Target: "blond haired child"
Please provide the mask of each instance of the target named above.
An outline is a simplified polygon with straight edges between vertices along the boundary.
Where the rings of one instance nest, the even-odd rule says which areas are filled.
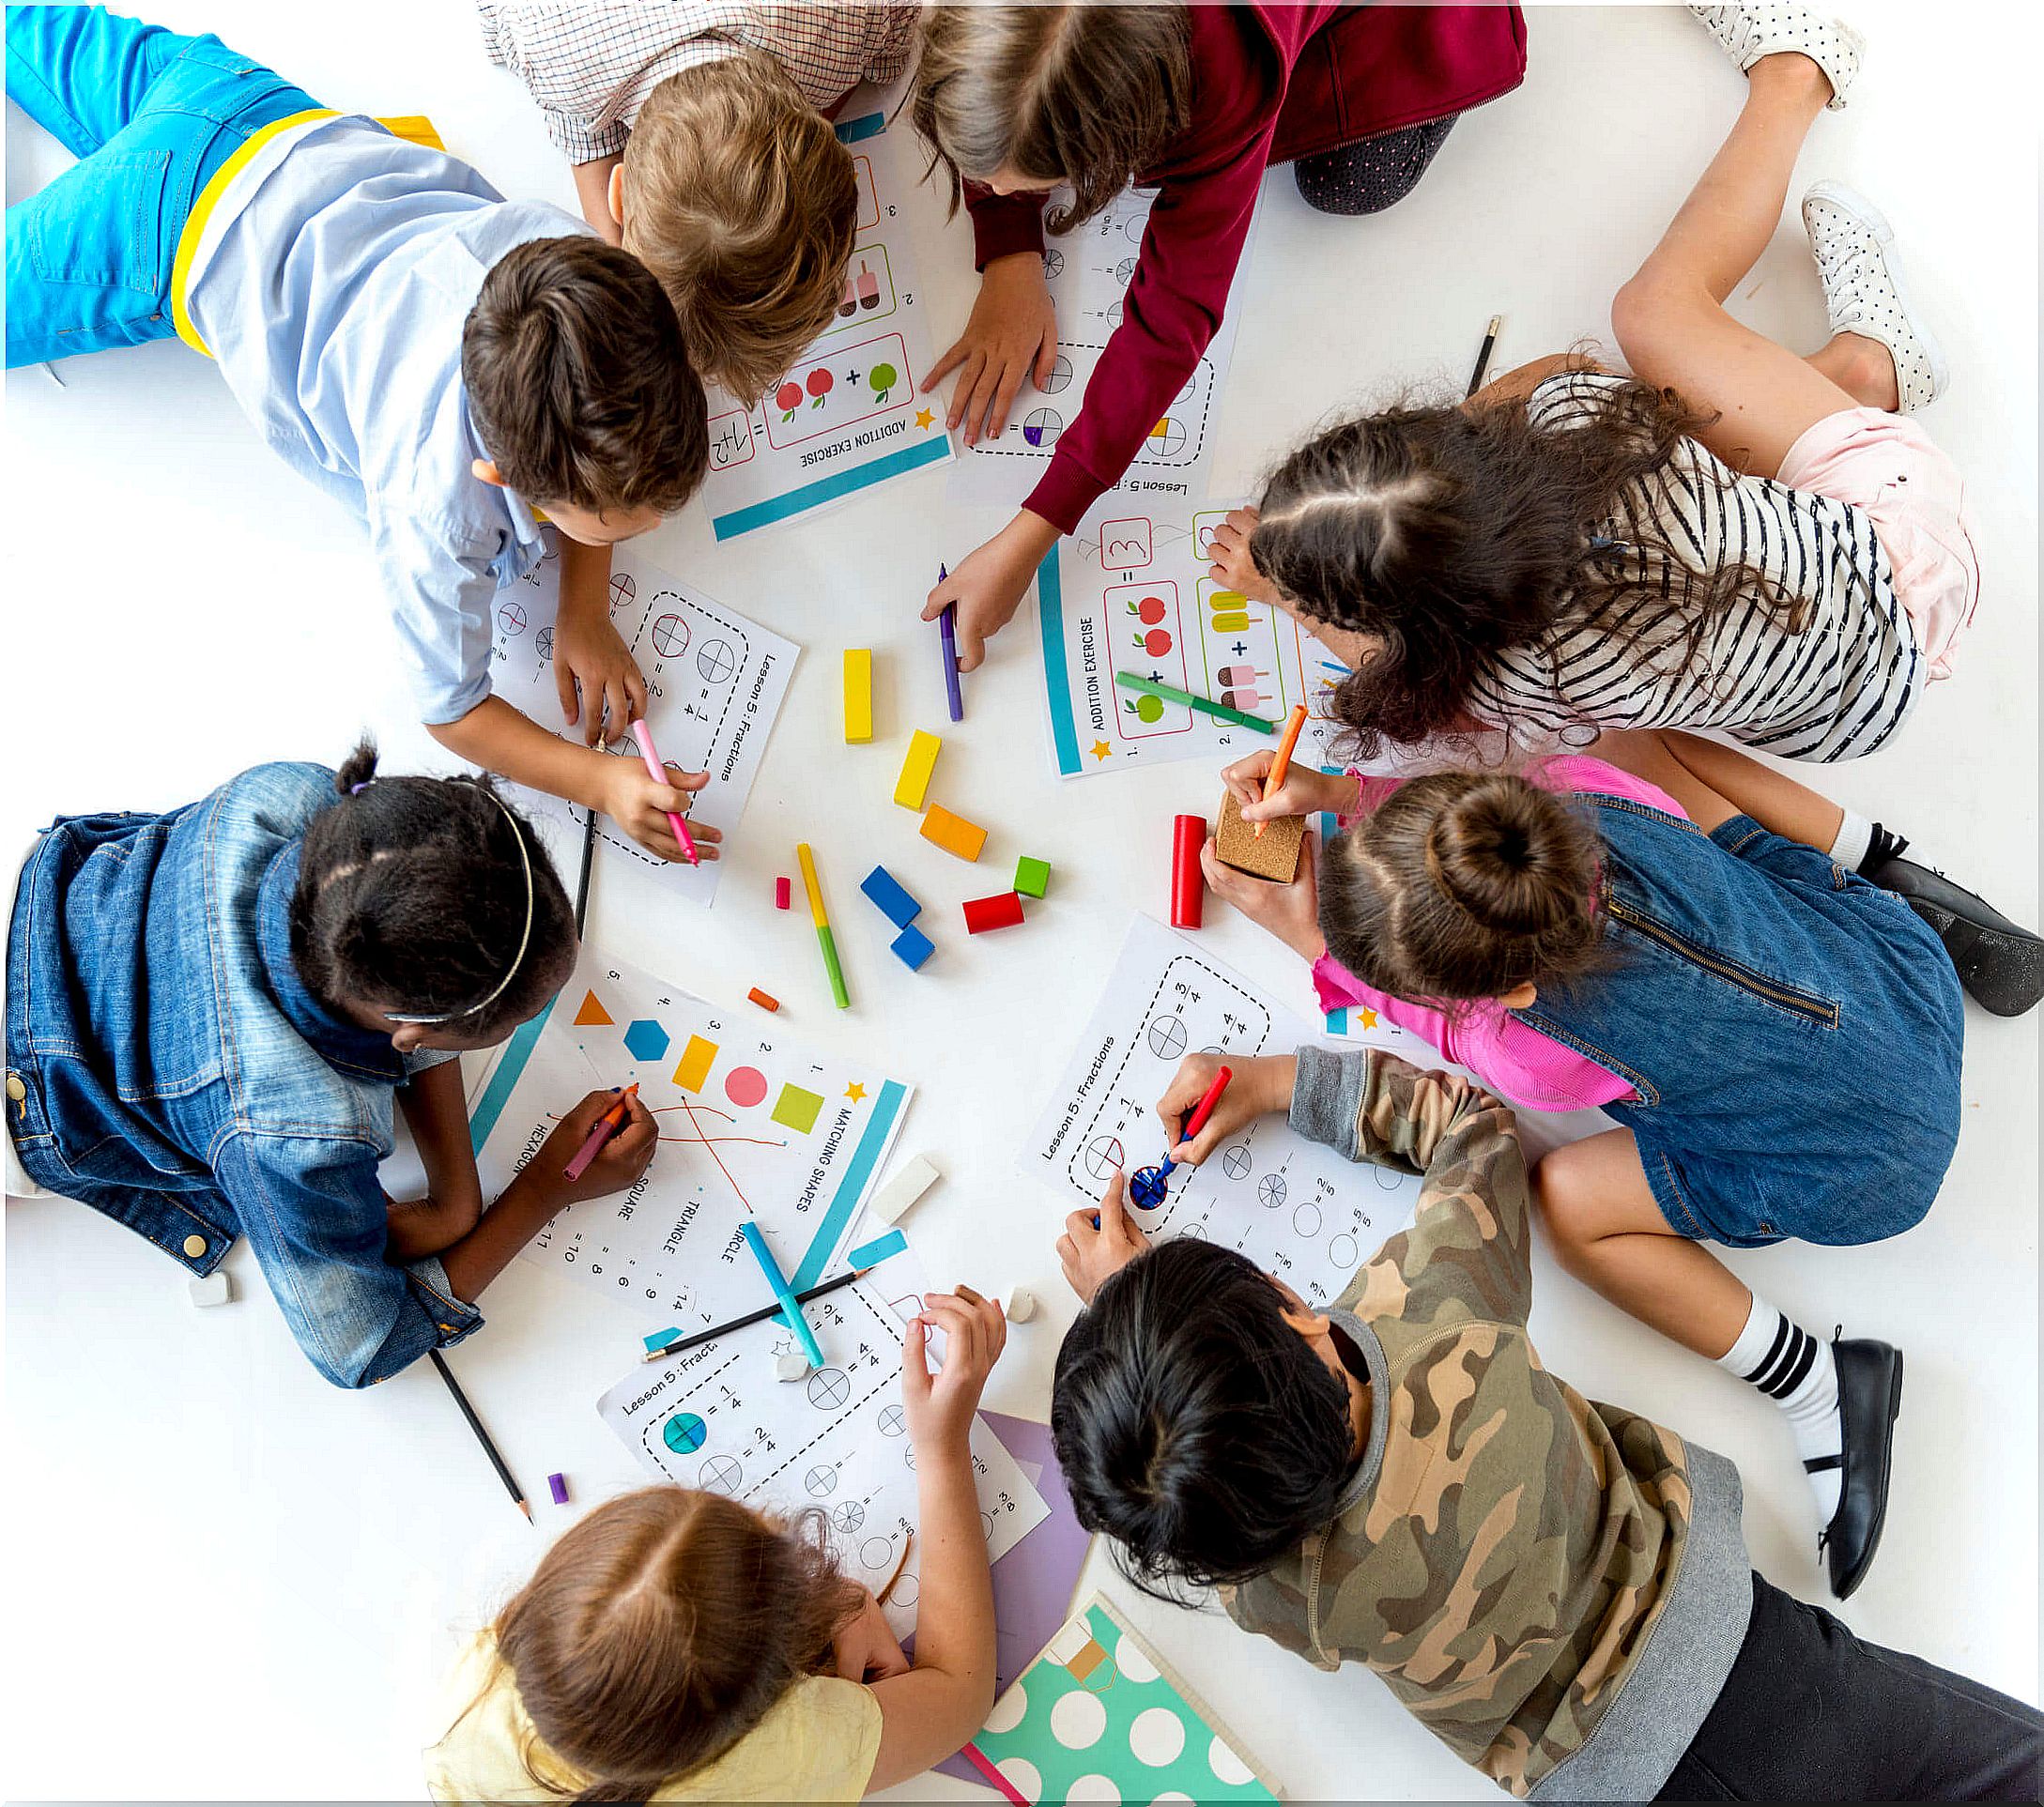
[[[696,366],[732,395],[748,402],[764,393],[833,318],[856,226],[853,161],[828,121],[862,79],[884,84],[898,77],[914,44],[916,7],[684,5],[653,8],[482,4],[479,8],[490,60],[518,74],[542,110],[550,140],[569,158],[583,214],[599,233],[640,257],[670,297]]]
[[[1006,1341],[1000,1307],[965,1287],[927,1296],[903,1342],[902,1393],[919,1489],[917,1653],[910,1664],[869,1592],[838,1573],[818,1512],[778,1522],[724,1495],[667,1485],[642,1489],[600,1506],[561,1537],[523,1590],[466,1649],[453,1679],[451,1729],[427,1755],[427,1787],[436,1800],[850,1800],[920,1774],[973,1736],[991,1705],[994,1675],[993,1603],[967,1435],[984,1383]],[[931,1328],[945,1337],[941,1370],[932,1375],[926,1346]]]

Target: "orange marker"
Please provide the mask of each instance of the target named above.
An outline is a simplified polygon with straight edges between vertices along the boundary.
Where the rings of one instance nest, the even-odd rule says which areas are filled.
[[[1307,709],[1302,703],[1292,708],[1285,724],[1269,771],[1264,780],[1263,797],[1266,802],[1282,787],[1287,773],[1289,761],[1307,717]],[[1253,825],[1253,838],[1261,838],[1267,825],[1263,820]]]
[[[578,1180],[596,1157],[606,1143],[629,1119],[631,1101],[638,1095],[638,1086],[636,1082],[626,1088],[615,1103],[604,1112],[564,1171],[564,1178],[570,1181]]]

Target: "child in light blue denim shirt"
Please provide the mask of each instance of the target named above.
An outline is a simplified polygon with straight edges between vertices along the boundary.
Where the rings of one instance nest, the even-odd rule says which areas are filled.
[[[589,1095],[485,1213],[454,1054],[498,1044],[549,1003],[571,971],[577,942],[570,904],[538,837],[484,779],[375,778],[375,752],[363,745],[337,774],[315,764],[269,764],[243,773],[205,799],[160,817],[128,814],[61,819],[41,835],[19,876],[8,938],[6,1115],[13,1153],[29,1180],[123,1221],[197,1274],[208,1274],[245,1233],[300,1347],[329,1381],[350,1388],[378,1382],[483,1322],[472,1302],[532,1234],[563,1205],[630,1186],[652,1158],[655,1129],[642,1106],[576,1183],[562,1171],[613,1095]],[[398,1203],[382,1193],[377,1168],[393,1148],[393,1101],[403,1109],[428,1178],[426,1199]]]

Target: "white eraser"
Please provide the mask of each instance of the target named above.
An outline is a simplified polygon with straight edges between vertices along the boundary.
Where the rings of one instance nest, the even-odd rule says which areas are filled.
[[[1008,1288],[1002,1296],[1002,1308],[1005,1318],[1013,1323],[1026,1323],[1035,1313],[1037,1305],[1032,1294],[1019,1285]]]
[[[867,1209],[884,1223],[894,1225],[942,1175],[927,1155],[917,1155],[910,1159],[888,1182],[877,1190],[868,1203]]]
[[[807,1379],[812,1371],[807,1357],[798,1350],[791,1350],[777,1356],[774,1367],[777,1379],[784,1383],[798,1382]]]
[[[203,1308],[230,1303],[234,1296],[231,1278],[224,1268],[216,1267],[210,1274],[191,1279],[188,1288],[192,1306]]]

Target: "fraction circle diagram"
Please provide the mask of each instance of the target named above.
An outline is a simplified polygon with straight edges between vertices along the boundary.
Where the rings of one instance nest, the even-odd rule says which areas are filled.
[[[610,581],[610,607],[613,614],[622,606],[636,599],[636,581],[629,573],[621,572],[614,574]]]
[[[1034,385],[1040,394],[1053,394],[1059,392],[1068,386],[1072,375],[1072,367],[1068,359],[1060,353],[1054,358],[1051,370],[1043,380]]]
[[[1222,1162],[1223,1171],[1230,1179],[1240,1181],[1250,1172],[1253,1163],[1251,1153],[1246,1144],[1237,1143],[1223,1152]]]
[[[1046,449],[1054,444],[1062,432],[1063,422],[1061,415],[1055,410],[1048,407],[1039,407],[1030,411],[1023,419],[1022,430],[1026,443],[1033,448]]]
[[[894,1603],[904,1606],[914,1605],[919,1597],[919,1583],[916,1576],[905,1570],[897,1579],[889,1599]]]
[[[727,1097],[741,1108],[750,1108],[761,1102],[766,1095],[768,1084],[764,1075],[752,1066],[739,1066],[727,1075],[723,1085]]]
[[[1065,266],[1065,260],[1062,253],[1055,249],[1048,249],[1043,254],[1043,267],[1046,280],[1054,280],[1062,271]]]
[[[888,1564],[893,1554],[892,1543],[885,1538],[877,1536],[867,1539],[860,1545],[859,1559],[862,1565],[870,1570],[881,1570]]]
[[[813,1466],[805,1477],[806,1489],[813,1495],[820,1497],[825,1496],[835,1491],[838,1478],[837,1468],[826,1463]]]
[[[1406,1176],[1392,1169],[1373,1164],[1370,1170],[1379,1188],[1389,1191],[1398,1190],[1406,1182]]]
[[[1329,1243],[1328,1251],[1329,1260],[1344,1269],[1351,1267],[1358,1258],[1360,1251],[1356,1239],[1351,1235],[1345,1233],[1335,1236]]]
[[[1124,258],[1115,266],[1114,276],[1116,282],[1125,287],[1131,279],[1135,268],[1135,260],[1131,258]]]
[[[705,642],[697,653],[697,666],[705,681],[714,683],[728,681],[736,670],[736,658],[728,643],[720,639],[712,639]]]
[[[550,626],[541,629],[535,639],[535,651],[538,658],[543,661],[550,660],[553,651],[554,629]]]
[[[916,1453],[913,1443],[904,1447],[903,1457],[905,1465],[913,1471],[916,1466]]]
[[[842,1407],[850,1398],[851,1381],[842,1370],[826,1366],[812,1374],[807,1384],[807,1397],[812,1404],[822,1410],[834,1411]]]
[[[685,651],[690,642],[690,629],[684,618],[674,612],[659,616],[651,629],[651,636],[656,651],[665,657],[678,657]]]
[[[864,1524],[866,1515],[863,1504],[856,1500],[847,1500],[832,1508],[829,1514],[832,1524],[839,1532],[849,1534],[857,1532]]]
[[[892,1437],[901,1435],[905,1428],[905,1417],[903,1409],[899,1404],[892,1403],[883,1409],[878,1417],[878,1426],[883,1434]]]
[[[1146,208],[1144,212],[1128,217],[1123,222],[1123,230],[1128,238],[1140,245],[1145,231],[1148,222],[1148,213]]]
[[[1165,1016],[1153,1019],[1146,1033],[1148,1044],[1153,1053],[1160,1059],[1173,1060],[1181,1057],[1188,1044],[1188,1035],[1183,1022],[1176,1017]]]
[[[989,1510],[982,1509],[981,1515],[983,1523],[983,1536],[986,1540],[991,1541],[996,1527],[995,1514]]]
[[[1317,1236],[1322,1227],[1322,1215],[1317,1206],[1308,1201],[1300,1203],[1294,1213],[1294,1226],[1301,1236]]]
[[[1085,1157],[1088,1173],[1096,1180],[1104,1181],[1116,1169],[1124,1166],[1124,1151],[1119,1139],[1112,1137],[1101,1137],[1094,1140],[1086,1148]]]
[[[1288,1187],[1284,1177],[1279,1173],[1273,1172],[1264,1176],[1258,1183],[1257,1193],[1259,1201],[1265,1207],[1275,1208],[1283,1205],[1287,1196]]]
[[[1149,436],[1149,444],[1152,450],[1164,456],[1175,455],[1182,451],[1186,443],[1186,433],[1184,427],[1176,419],[1167,416],[1159,421]]]
[[[742,1480],[742,1470],[735,1461],[726,1456],[718,1456],[704,1462],[699,1476],[700,1486],[708,1490],[727,1494],[736,1494]]]
[[[679,1412],[669,1420],[663,1430],[663,1439],[669,1449],[681,1454],[687,1454],[700,1447],[706,1439],[707,1430],[703,1419],[692,1413]]]
[[[528,624],[528,617],[522,605],[515,602],[505,602],[498,611],[499,623],[508,636],[515,636],[524,632]]]

